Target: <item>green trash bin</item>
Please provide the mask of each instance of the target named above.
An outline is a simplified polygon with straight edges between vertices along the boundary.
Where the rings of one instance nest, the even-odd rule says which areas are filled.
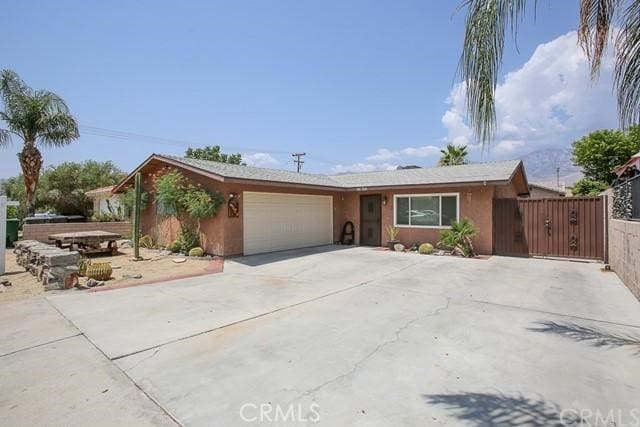
[[[13,247],[13,243],[18,240],[19,219],[6,219],[6,247]]]

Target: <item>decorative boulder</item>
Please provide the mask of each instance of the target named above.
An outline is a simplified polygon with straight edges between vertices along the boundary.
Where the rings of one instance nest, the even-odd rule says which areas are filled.
[[[400,243],[396,243],[394,246],[394,251],[399,252],[404,252],[405,248],[405,246],[404,245]]]

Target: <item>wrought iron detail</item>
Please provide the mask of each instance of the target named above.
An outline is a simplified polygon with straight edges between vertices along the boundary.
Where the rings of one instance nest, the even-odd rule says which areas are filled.
[[[572,209],[569,214],[569,220],[570,224],[575,225],[578,223],[578,214],[577,210],[573,209]]]
[[[578,241],[576,236],[574,235],[572,235],[569,240],[569,247],[573,250],[577,250],[578,246]]]

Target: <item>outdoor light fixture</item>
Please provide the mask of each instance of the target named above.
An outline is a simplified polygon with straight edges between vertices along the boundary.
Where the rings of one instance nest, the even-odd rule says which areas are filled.
[[[386,207],[388,200],[387,196],[383,196],[383,205],[385,205]]]
[[[232,199],[237,198],[238,196],[238,194],[236,193],[231,192],[233,193],[229,193],[229,198]]]

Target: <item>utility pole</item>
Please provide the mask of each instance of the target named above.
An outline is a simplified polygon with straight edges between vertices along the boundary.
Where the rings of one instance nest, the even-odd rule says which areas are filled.
[[[299,159],[301,158],[301,157],[306,155],[305,151],[301,153],[292,153],[292,157],[296,157],[296,160],[293,160],[294,164],[295,162],[297,166],[297,172],[300,173],[302,165],[305,162]]]

